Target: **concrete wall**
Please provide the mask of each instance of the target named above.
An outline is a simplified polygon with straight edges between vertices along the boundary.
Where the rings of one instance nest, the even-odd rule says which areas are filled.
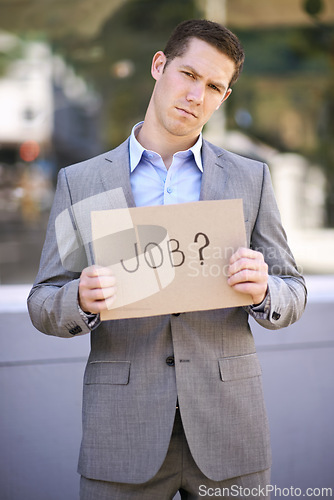
[[[42,335],[31,326],[25,307],[25,297],[29,288],[25,286],[18,287],[2,286],[0,290],[0,388],[2,399],[0,418],[0,499],[5,500],[78,500],[79,477],[76,472],[81,433],[81,400],[83,371],[89,350],[89,336],[61,339]],[[263,329],[252,323],[263,371],[264,387],[272,435],[273,459],[272,484],[280,487],[311,488],[334,487],[334,400],[333,396],[334,374],[334,330],[333,326],[334,277],[309,278],[310,301],[302,320],[289,328],[274,332]]]
[[[89,349],[89,336],[84,336],[69,340],[45,336],[34,329],[26,312],[14,312],[0,314],[1,333],[0,366],[0,391],[2,395],[0,418],[0,498],[4,500],[76,500],[78,496],[78,485],[79,477],[76,473],[77,459],[81,435],[81,409],[82,377]]]

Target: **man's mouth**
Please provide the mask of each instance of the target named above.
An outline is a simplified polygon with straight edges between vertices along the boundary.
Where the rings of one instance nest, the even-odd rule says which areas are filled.
[[[197,116],[191,111],[184,108],[176,107],[177,110],[181,112],[181,113],[186,115],[193,116],[195,118],[197,118]]]

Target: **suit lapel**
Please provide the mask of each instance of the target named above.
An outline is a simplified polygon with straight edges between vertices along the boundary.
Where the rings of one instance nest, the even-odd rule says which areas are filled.
[[[118,208],[135,207],[135,203],[131,188],[130,179],[129,150],[129,139],[128,139],[115,149],[105,154],[104,162],[99,165],[98,174],[99,175],[105,190],[111,193],[115,190],[115,194],[118,192],[120,187],[122,189],[126,204],[125,206],[121,206]]]
[[[207,141],[203,141],[202,151],[203,165],[203,172],[200,196],[200,200],[216,200],[233,197],[230,192],[228,181],[230,173],[228,168],[229,162],[223,160],[224,152],[216,153],[212,146]]]
[[[202,149],[203,165],[203,171],[200,200],[210,200],[243,199],[244,221],[245,219],[248,246],[250,243],[251,228],[248,222],[251,211],[247,198],[248,186],[245,187],[245,181],[242,175],[242,170],[237,169],[233,159],[230,153],[214,146],[204,140]]]

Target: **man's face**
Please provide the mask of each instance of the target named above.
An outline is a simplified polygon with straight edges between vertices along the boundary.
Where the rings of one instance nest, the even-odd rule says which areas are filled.
[[[155,118],[155,125],[162,132],[181,137],[189,137],[189,139],[196,139],[204,126],[213,113],[230,94],[231,90],[228,86],[235,69],[235,64],[230,58],[209,44],[197,38],[191,38],[184,54],[171,60],[166,67],[166,58],[163,52],[159,52],[154,56],[152,66],[152,75],[156,81],[152,99]]]

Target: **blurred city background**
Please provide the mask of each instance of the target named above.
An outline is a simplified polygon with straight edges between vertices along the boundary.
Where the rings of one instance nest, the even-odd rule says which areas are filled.
[[[187,18],[202,17],[224,23],[237,34],[245,47],[246,59],[243,73],[230,98],[205,128],[205,137],[224,148],[268,163],[288,240],[300,267],[307,276],[311,300],[301,321],[283,333],[268,333],[253,325],[264,374],[264,386],[272,430],[274,457],[273,480],[283,486],[334,487],[333,372],[334,237],[334,0],[0,0],[0,318],[1,324],[0,389],[5,396],[1,420],[0,497],[5,500],[77,500],[76,463],[80,438],[81,383],[89,345],[88,335],[70,342],[38,335],[28,320],[25,299],[36,274],[59,169],[115,147],[128,136],[133,125],[142,119],[154,84],[149,71],[153,52],[162,49],[169,34],[177,23]]]
[[[266,161],[270,167],[280,209],[290,242],[300,266],[309,274],[334,272],[334,66],[334,0],[158,0],[72,0],[66,1],[0,0],[0,284],[31,283],[36,273],[49,210],[52,202],[57,173],[60,168],[115,147],[127,137],[134,123],[143,118],[153,84],[149,71],[152,54],[163,47],[170,30],[181,20],[194,17],[205,17],[223,22],[238,34],[246,50],[246,60],[243,74],[220,115],[215,116],[205,132],[208,139],[238,153]]]

